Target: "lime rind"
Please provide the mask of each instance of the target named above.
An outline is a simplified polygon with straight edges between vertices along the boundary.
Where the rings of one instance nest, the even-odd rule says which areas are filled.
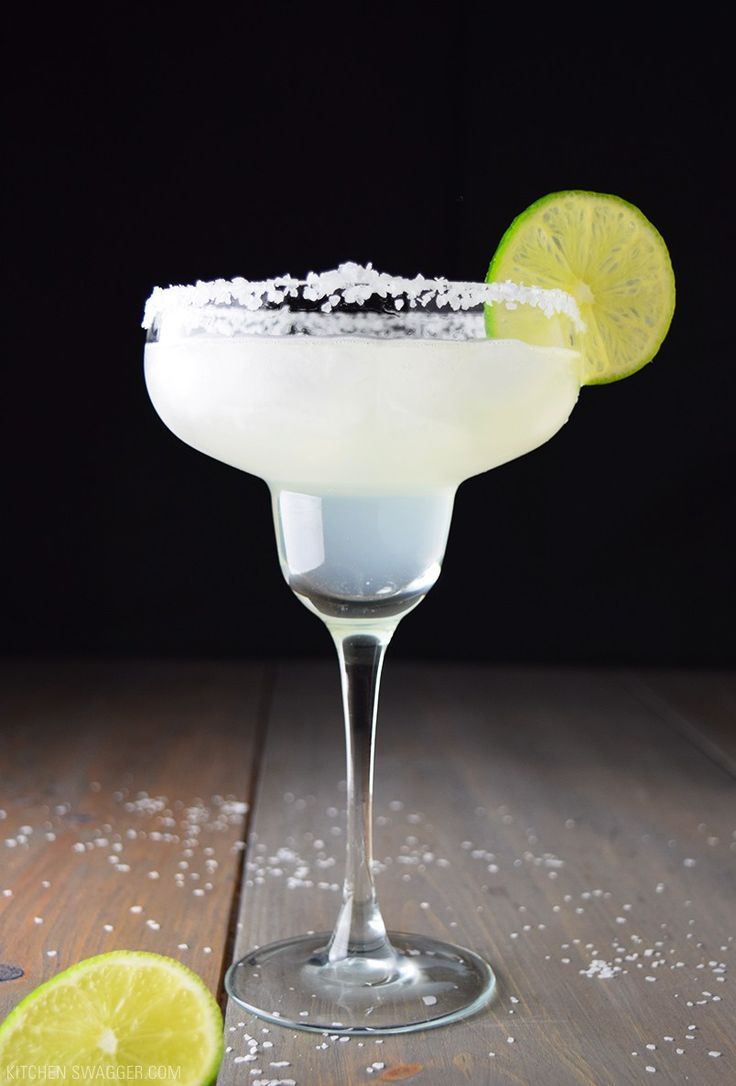
[[[85,959],[44,982],[22,999],[0,1026],[0,1082],[8,1080],[8,1068],[16,1064],[11,1047],[14,1037],[28,1040],[29,1018],[39,1012],[39,1022],[31,1025],[34,1034],[34,1053],[44,1065],[65,1066],[58,1056],[59,1035],[54,1018],[49,1014],[47,1036],[44,1036],[45,1016],[58,996],[63,1007],[64,988],[78,989],[82,978],[109,966],[122,966],[128,971],[147,966],[153,967],[159,972],[168,971],[175,983],[172,987],[171,1019],[175,1022],[179,1011],[175,1005],[176,993],[186,989],[194,995],[201,1020],[200,1031],[205,1038],[208,1051],[197,1074],[189,1079],[177,1078],[177,1086],[211,1086],[215,1083],[224,1052],[223,1023],[221,1011],[213,996],[200,977],[184,964],[173,958],[145,951],[117,950]],[[176,1058],[162,1052],[150,1063],[177,1065]]]
[[[542,287],[563,289],[576,295],[587,328],[584,334],[558,320],[556,329],[534,317],[520,319],[499,309],[486,308],[486,329],[488,336],[523,338],[573,347],[581,352],[585,361],[584,384],[607,384],[635,373],[655,357],[668,331],[674,313],[676,294],[674,274],[667,247],[659,232],[635,205],[617,196],[581,190],[564,190],[541,197],[516,217],[505,232],[491,262],[486,282],[511,279],[519,283],[531,281]],[[609,284],[595,295],[595,304],[587,304],[574,290],[580,270],[596,263],[595,272],[599,283]],[[562,233],[549,232],[542,221],[546,213],[565,212],[579,220]],[[531,246],[524,248],[531,230],[537,230]],[[566,325],[560,339],[559,325]]]

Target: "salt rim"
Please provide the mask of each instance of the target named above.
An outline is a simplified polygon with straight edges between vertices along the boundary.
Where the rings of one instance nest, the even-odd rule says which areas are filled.
[[[173,310],[238,305],[251,312],[282,304],[290,298],[300,298],[312,304],[325,299],[320,308],[322,313],[329,313],[342,303],[361,305],[374,295],[392,299],[395,309],[425,307],[431,302],[438,308],[448,307],[453,311],[466,311],[484,304],[503,304],[510,310],[523,303],[538,308],[548,317],[563,313],[570,318],[578,331],[585,331],[576,300],[562,289],[549,289],[506,281],[497,283],[456,282],[441,278],[429,279],[419,275],[411,279],[394,276],[376,271],[370,263],[365,266],[347,261],[335,269],[319,273],[311,272],[302,280],[286,275],[262,281],[249,281],[243,278],[230,280],[198,281],[195,285],[156,287],[146,302],[142,327],[147,330],[165,313]]]

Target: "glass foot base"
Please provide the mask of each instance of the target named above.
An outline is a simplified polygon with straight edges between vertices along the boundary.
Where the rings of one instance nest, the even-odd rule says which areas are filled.
[[[488,1003],[494,995],[496,984],[494,973],[486,962],[472,951],[419,935],[391,932],[387,933],[393,947],[374,957],[358,955],[331,964],[325,950],[331,936],[327,933],[296,937],[254,950],[229,968],[225,980],[226,991],[240,1006],[263,1019],[286,1027],[332,1034],[390,1034],[434,1028],[471,1015]]]

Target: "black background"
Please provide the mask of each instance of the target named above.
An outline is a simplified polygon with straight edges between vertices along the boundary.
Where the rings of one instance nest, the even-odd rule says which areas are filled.
[[[153,285],[239,275],[299,274],[354,258],[396,273],[481,278],[511,217],[545,192],[572,187],[614,192],[641,206],[669,243],[678,283],[678,308],[669,338],[652,366],[621,384],[584,390],[569,426],[539,451],[462,485],[443,575],[422,608],[403,623],[391,652],[396,655],[469,659],[717,664],[733,662],[733,513],[732,182],[727,152],[732,133],[727,32],[711,18],[647,29],[634,11],[606,6],[591,24],[591,8],[504,9],[492,4],[312,4],[179,6],[109,3],[55,15],[6,16],[5,249],[3,421],[5,506],[2,639],[9,652],[251,655],[326,654],[327,634],[287,591],[278,568],[264,483],[194,452],[169,434],[149,404],[142,377],[141,308]]]

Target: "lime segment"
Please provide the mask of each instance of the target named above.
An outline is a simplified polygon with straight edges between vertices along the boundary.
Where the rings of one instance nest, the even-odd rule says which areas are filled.
[[[549,323],[524,307],[512,311],[497,305],[486,310],[487,332],[497,338],[516,338],[535,343],[566,345],[580,351],[584,362],[583,384],[608,383],[637,371],[655,356],[669,328],[675,306],[675,282],[668,251],[659,233],[638,208],[616,196],[576,190],[552,193],[538,200],[516,218],[505,233],[491,263],[487,277],[488,282],[512,281],[521,284],[564,289],[576,299],[586,328],[578,331],[563,316]]]
[[[223,1021],[218,1005],[200,978],[176,960],[147,952],[117,951],[85,960],[47,981],[23,1000],[0,1027],[0,1081],[10,1081],[13,1067],[30,1067],[58,1078],[103,1078],[108,1067],[107,1077],[134,1077],[139,1081],[169,1081],[180,1086],[205,1086],[214,1081],[222,1056]],[[115,1076],[114,1068],[131,1070]]]

